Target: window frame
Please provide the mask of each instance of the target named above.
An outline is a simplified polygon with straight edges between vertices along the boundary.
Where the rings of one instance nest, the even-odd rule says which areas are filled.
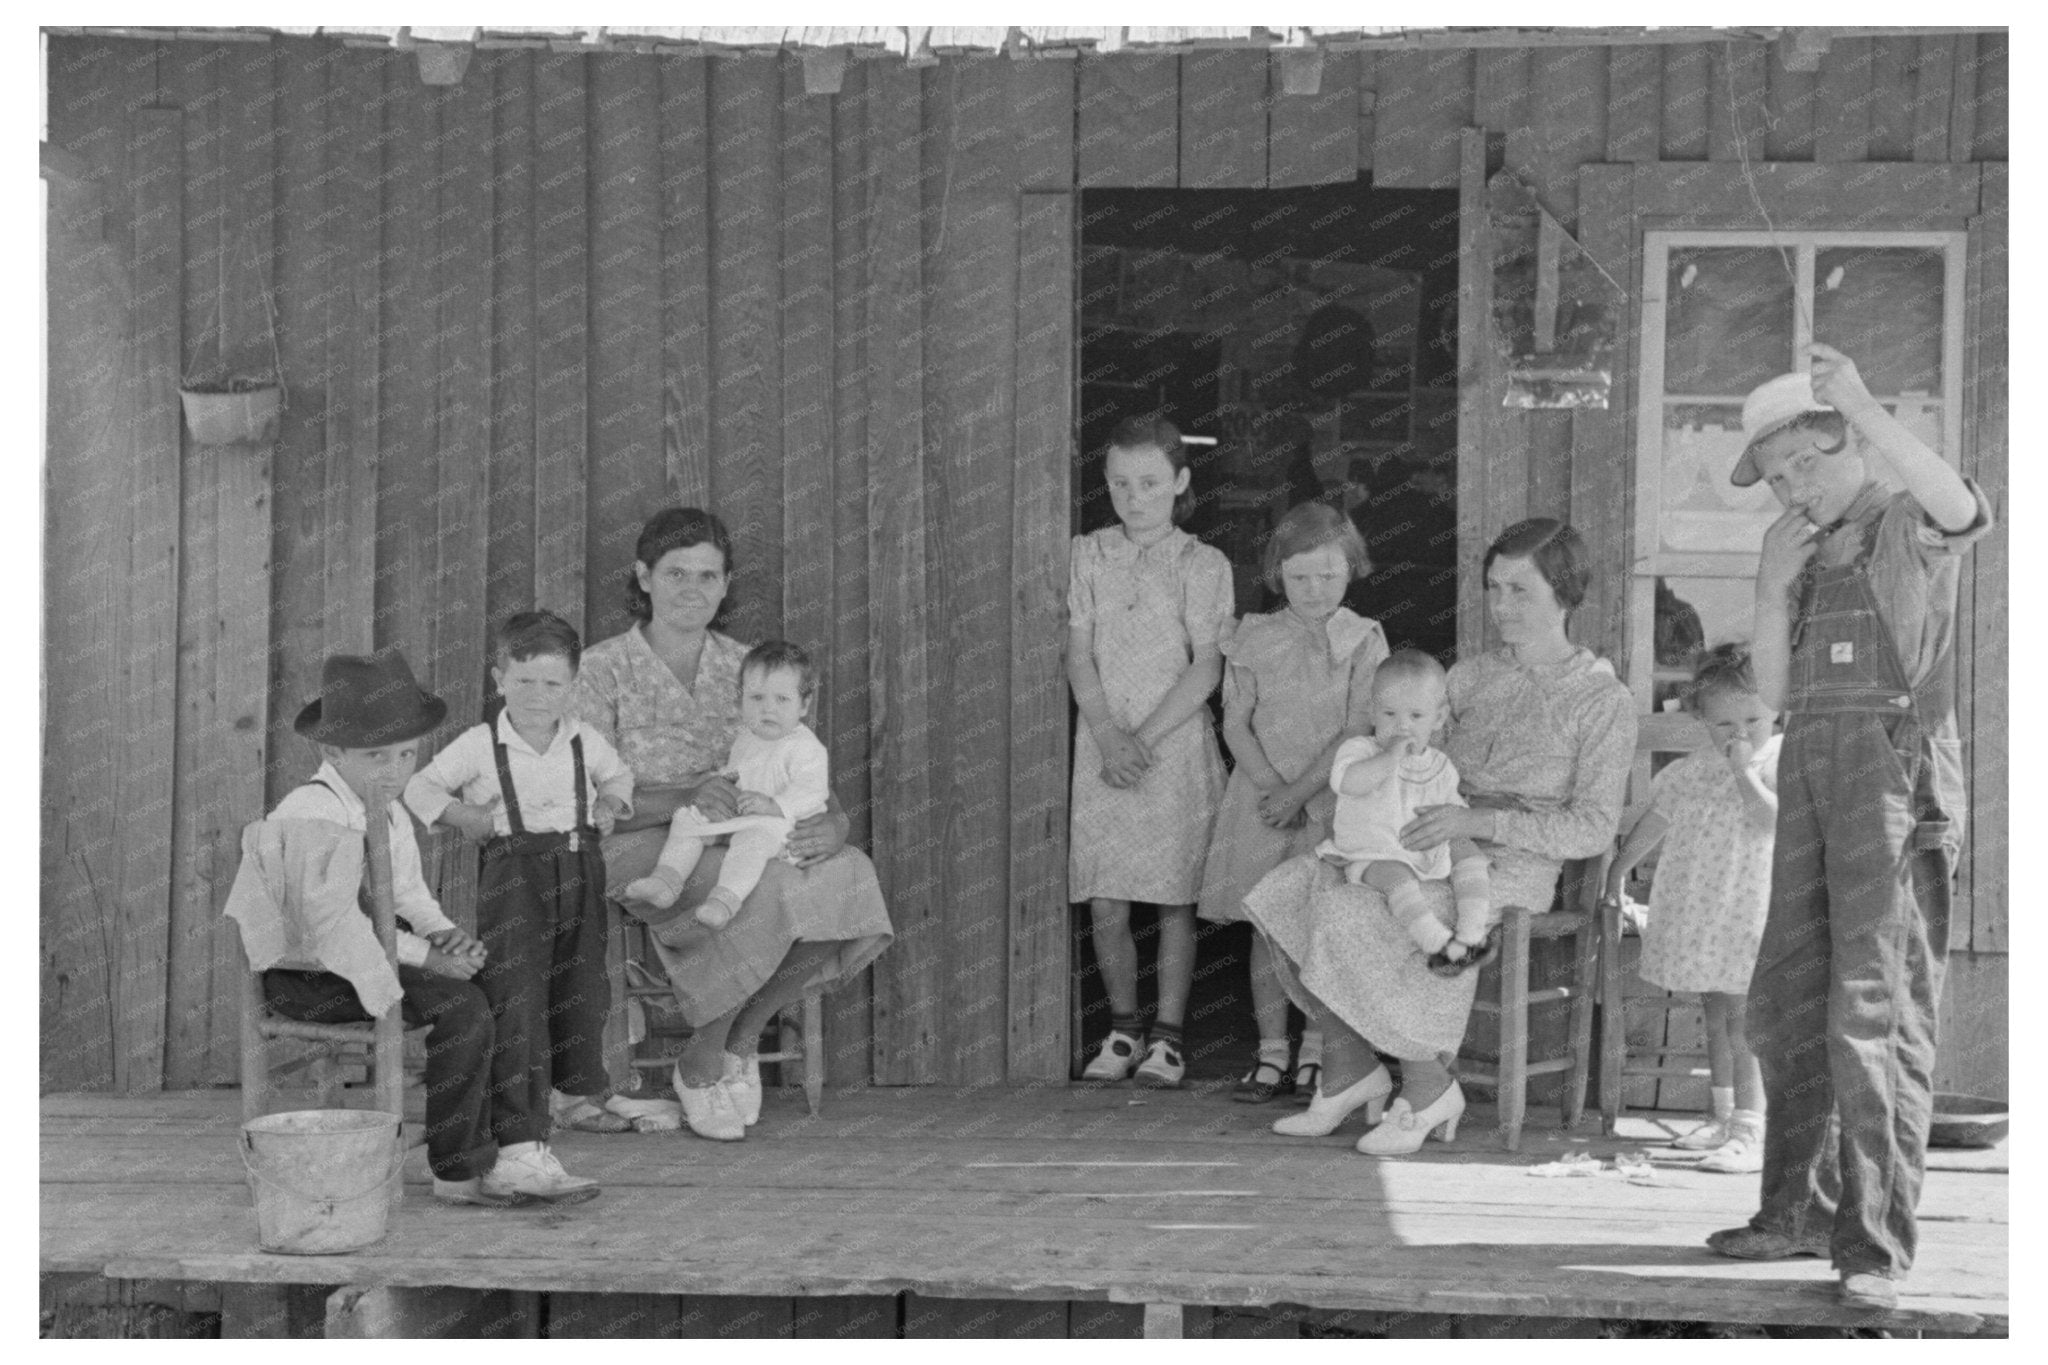
[[[1966,345],[1968,232],[1965,228],[1780,229],[1665,227],[1645,223],[1642,230],[1637,382],[1634,407],[1633,542],[1628,585],[1629,686],[1642,712],[1649,713],[1657,679],[1654,658],[1654,587],[1659,578],[1754,578],[1758,553],[1659,552],[1665,408],[1664,372],[1669,259],[1672,249],[1764,247],[1791,252],[1795,279],[1793,346],[1796,357],[1812,339],[1815,252],[1836,247],[1939,249],[1943,254],[1942,377],[1939,395],[1943,459],[1960,464],[1963,435]],[[1684,400],[1739,403],[1744,395],[1680,395]]]

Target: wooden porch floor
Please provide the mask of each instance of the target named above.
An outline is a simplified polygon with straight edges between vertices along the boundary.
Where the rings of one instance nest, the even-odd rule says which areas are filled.
[[[912,1294],[928,1298],[1241,1306],[1544,1318],[1644,1319],[2002,1333],[2008,1321],[2006,1152],[1937,1152],[1921,1204],[1921,1257],[1894,1315],[1843,1310],[1825,1263],[1746,1264],[1710,1258],[1701,1239],[1752,1211],[1755,1179],[1698,1174],[1652,1145],[1685,1130],[1695,1116],[1633,1117],[1619,1140],[1562,1136],[1541,1109],[1519,1155],[1500,1151],[1489,1111],[1475,1105],[1456,1143],[1404,1161],[1374,1161],[1351,1152],[1356,1125],[1326,1140],[1284,1140],[1265,1129],[1286,1108],[1236,1106],[1221,1095],[1054,1088],[987,1091],[884,1089],[828,1093],[820,1118],[807,1118],[797,1093],[770,1091],[762,1124],[745,1143],[717,1144],[682,1134],[562,1135],[554,1146],[570,1170],[605,1181],[600,1200],[555,1212],[450,1209],[429,1198],[423,1153],[408,1160],[405,1201],[383,1243],[355,1255],[302,1258],[261,1253],[236,1140],[240,1109],[235,1092],[46,1096],[41,1103],[41,1269],[127,1279],[370,1286],[457,1286],[561,1294],[808,1296]],[[1575,1151],[1606,1157],[1630,1149],[1652,1156],[1656,1184],[1634,1184],[1618,1175],[1541,1179],[1529,1170]]]

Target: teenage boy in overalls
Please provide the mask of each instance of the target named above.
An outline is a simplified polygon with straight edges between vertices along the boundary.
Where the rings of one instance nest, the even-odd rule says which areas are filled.
[[[478,892],[478,930],[489,956],[477,979],[490,1003],[497,1031],[492,1057],[492,1128],[502,1152],[529,1153],[556,1178],[594,1187],[594,1182],[563,1174],[546,1141],[554,1124],[594,1131],[625,1131],[631,1123],[602,1107],[609,1090],[600,1037],[611,999],[605,960],[606,916],[600,830],[631,810],[632,772],[600,734],[568,715],[581,649],[577,631],[553,612],[533,611],[512,615],[495,635],[493,677],[505,704],[493,722],[473,726],[450,743],[406,785],[405,801],[424,823],[451,826],[483,845]],[[553,1113],[553,1090],[570,1097],[562,1113]]]
[[[1745,450],[1730,478],[1739,487],[1764,479],[1787,511],[1765,532],[1757,580],[1754,657],[1763,700],[1785,713],[1770,911],[1749,995],[1748,1030],[1761,1062],[1769,1119],[1759,1210],[1746,1226],[1713,1233],[1707,1245],[1718,1254],[1747,1259],[1830,1255],[1846,1304],[1889,1309],[1913,1257],[1936,1055],[1936,1019],[1948,933],[1952,876],[1962,837],[1965,803],[1953,700],[1956,601],[1961,557],[1992,525],[1987,499],[1873,399],[1851,359],[1828,346],[1813,345],[1811,375],[1792,373],[1762,384],[1744,403]],[[1871,456],[1904,486],[1897,493],[1871,477]]]

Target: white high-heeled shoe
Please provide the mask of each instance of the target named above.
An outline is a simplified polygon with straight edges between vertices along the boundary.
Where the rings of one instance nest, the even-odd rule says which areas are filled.
[[[1333,1095],[1325,1095],[1319,1084],[1308,1108],[1301,1113],[1276,1120],[1271,1129],[1280,1135],[1318,1137],[1334,1132],[1351,1113],[1361,1106],[1366,1107],[1368,1123],[1378,1121],[1387,1096],[1393,1092],[1392,1077],[1382,1064],[1365,1077]]]
[[[722,1056],[723,1072],[721,1082],[731,1098],[744,1126],[751,1127],[758,1121],[761,1109],[763,1092],[758,1054],[743,1059],[727,1051]]]
[[[1356,1144],[1356,1150],[1363,1154],[1384,1156],[1412,1154],[1420,1149],[1428,1137],[1434,1136],[1445,1143],[1454,1140],[1457,1126],[1466,1106],[1460,1087],[1454,1080],[1439,1097],[1420,1111],[1414,1111],[1405,1098],[1396,1099],[1389,1108],[1383,1121],[1364,1135]]]
[[[684,1084],[679,1064],[673,1071],[674,1086],[682,1109],[685,1124],[700,1137],[721,1141],[739,1141],[745,1137],[745,1125],[730,1093],[722,1081],[703,1087],[694,1087]]]

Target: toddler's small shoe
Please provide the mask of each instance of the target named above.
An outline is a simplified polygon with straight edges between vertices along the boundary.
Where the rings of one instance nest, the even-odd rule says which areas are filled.
[[[485,1193],[496,1196],[525,1195],[537,1200],[561,1204],[580,1203],[597,1197],[601,1192],[598,1181],[590,1178],[573,1176],[565,1171],[544,1142],[526,1142],[501,1147],[496,1164],[482,1179],[481,1188]]]
[[[523,1207],[541,1202],[533,1197],[516,1193],[493,1193],[485,1191],[481,1177],[462,1180],[445,1180],[435,1176],[432,1181],[432,1194],[437,1201],[453,1205],[469,1205],[497,1208]]]
[[[1866,1309],[1888,1311],[1896,1308],[1898,1301],[1897,1281],[1880,1272],[1861,1272],[1841,1271],[1840,1276],[1840,1297],[1845,1306]]]
[[[1426,959],[1427,968],[1434,974],[1449,978],[1483,967],[1495,960],[1499,953],[1500,931],[1498,926],[1494,926],[1476,943],[1469,944],[1455,937],[1439,950]],[[1462,956],[1450,957],[1450,949],[1454,946],[1462,950]]]
[[[1137,1063],[1142,1043],[1140,1039],[1129,1034],[1112,1030],[1101,1045],[1096,1055],[1084,1069],[1081,1079],[1102,1082],[1126,1080]]]
[[[1318,1086],[1305,1112],[1276,1120],[1271,1129],[1279,1135],[1317,1137],[1324,1136],[1336,1130],[1352,1112],[1364,1105],[1369,1123],[1380,1118],[1385,1099],[1393,1090],[1392,1076],[1382,1064],[1360,1080],[1333,1095],[1324,1095]]]
[[[1139,1084],[1155,1088],[1179,1088],[1186,1070],[1178,1046],[1163,1039],[1152,1039],[1145,1057],[1136,1070],[1134,1079]]]
[[[717,1141],[739,1141],[745,1137],[745,1125],[731,1095],[722,1081],[709,1086],[694,1087],[684,1084],[678,1068],[674,1077],[676,1092],[682,1107],[685,1124],[698,1136]]]
[[[1767,1261],[1806,1256],[1825,1257],[1830,1254],[1826,1241],[1801,1241],[1784,1232],[1752,1225],[1745,1226],[1717,1231],[1705,1239],[1708,1249],[1718,1255],[1736,1259]]]
[[[1722,1119],[1715,1119],[1676,1139],[1670,1145],[1677,1149],[1689,1151],[1711,1151],[1723,1145],[1730,1139],[1729,1121]]]
[[[1696,1169],[1710,1173],[1733,1174],[1758,1174],[1763,1168],[1763,1146],[1761,1136],[1737,1130],[1732,1133],[1727,1142],[1711,1151],[1697,1163]]]
[[[1381,1156],[1414,1154],[1431,1135],[1447,1143],[1455,1140],[1456,1128],[1466,1106],[1461,1089],[1454,1080],[1440,1096],[1419,1111],[1414,1111],[1405,1098],[1396,1099],[1388,1109],[1385,1119],[1359,1139],[1355,1149],[1363,1154]]]
[[[1292,1074],[1283,1067],[1262,1059],[1256,1061],[1250,1071],[1235,1086],[1231,1098],[1236,1102],[1248,1104],[1264,1104],[1281,1095],[1291,1095],[1296,1087]]]
[[[758,1054],[742,1058],[728,1052],[722,1058],[723,1072],[721,1081],[745,1127],[755,1126],[759,1118],[763,1094]]]

